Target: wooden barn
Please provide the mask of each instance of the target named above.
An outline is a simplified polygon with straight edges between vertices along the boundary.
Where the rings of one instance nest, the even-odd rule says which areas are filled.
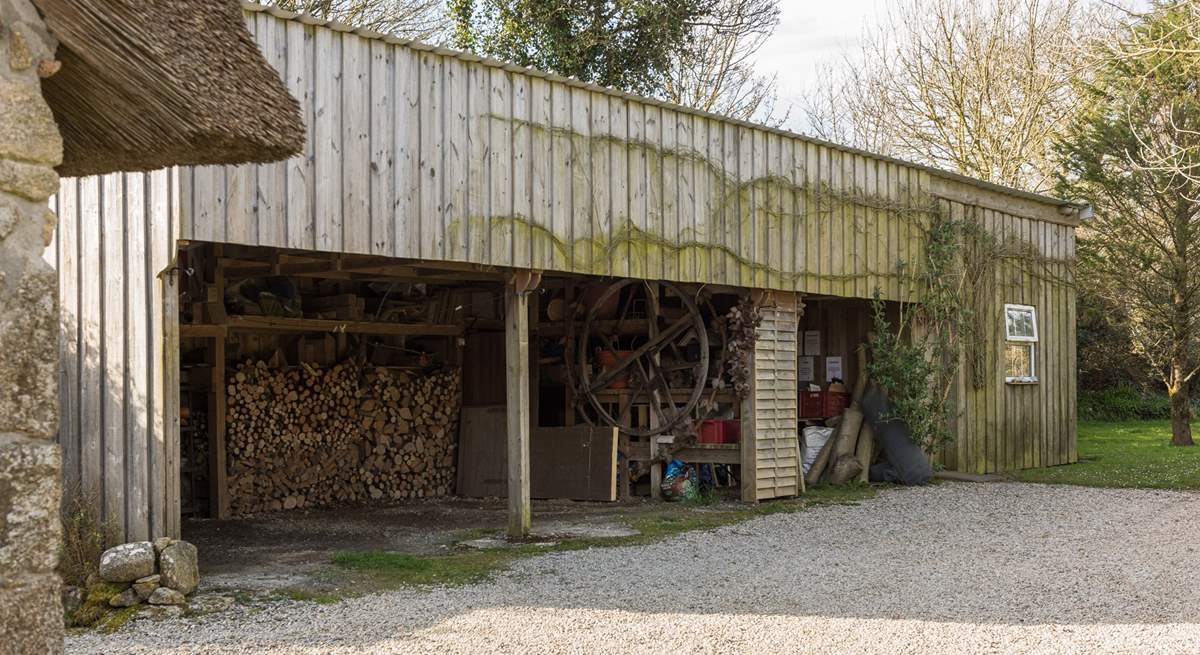
[[[178,533],[184,515],[226,517],[303,507],[450,495],[508,495],[513,533],[528,528],[530,496],[606,500],[659,492],[661,453],[711,466],[716,484],[734,486],[750,502],[802,493],[799,428],[833,413],[804,394],[827,392],[834,377],[853,387],[855,354],[870,328],[870,299],[876,292],[892,311],[915,298],[905,278],[922,263],[927,225],[934,214],[967,221],[1031,257],[1001,257],[970,296],[977,328],[953,392],[955,441],[935,456],[948,469],[981,474],[1076,461],[1074,233],[1082,206],[511,65],[249,4],[244,17],[261,50],[302,106],[309,137],[303,155],[274,164],[186,167],[65,179],[51,205],[60,220],[51,252],[61,277],[61,443],[66,480],[97,499],[124,541]]]

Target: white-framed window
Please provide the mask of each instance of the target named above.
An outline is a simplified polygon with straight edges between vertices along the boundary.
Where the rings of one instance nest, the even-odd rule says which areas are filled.
[[[1006,304],[1004,308],[1005,336],[1005,367],[1006,383],[1037,383],[1036,364],[1036,350],[1038,339],[1036,310],[1032,305]]]

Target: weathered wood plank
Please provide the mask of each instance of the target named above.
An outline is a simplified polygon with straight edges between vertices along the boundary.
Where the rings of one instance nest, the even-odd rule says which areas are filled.
[[[101,333],[101,421],[97,424],[104,434],[103,477],[103,495],[104,520],[110,521],[122,531],[126,530],[126,498],[124,482],[124,469],[126,461],[126,427],[125,416],[126,386],[125,318],[127,289],[125,283],[127,228],[125,221],[125,193],[122,174],[114,173],[101,177],[101,214],[104,227],[100,235],[101,265],[99,272],[101,280],[100,327]]]
[[[492,69],[490,84],[490,127],[489,146],[490,158],[488,178],[490,183],[489,194],[489,208],[492,261],[500,265],[512,265],[514,249],[514,229],[512,181],[512,95],[511,74],[506,71]]]
[[[660,107],[650,106],[644,108],[643,137],[644,146],[642,150],[644,158],[645,191],[644,204],[646,214],[644,226],[645,234],[639,240],[645,252],[646,269],[645,276],[650,279],[660,279],[664,277],[664,262],[665,254],[660,240],[664,239],[662,156],[660,148],[662,141],[662,111]]]
[[[470,120],[468,124],[467,164],[468,172],[467,205],[465,213],[470,218],[463,228],[466,233],[467,261],[485,261],[491,259],[490,242],[489,192],[490,162],[488,148],[491,124],[490,105],[490,74],[487,68],[481,65],[470,65],[467,72],[468,95],[467,101]]]
[[[596,273],[609,273],[612,269],[612,253],[603,236],[613,234],[611,202],[613,198],[609,140],[612,134],[611,120],[612,114],[608,97],[599,93],[590,93],[588,99],[591,109],[590,113],[589,136],[586,155],[586,164],[581,163],[581,168],[586,166],[586,178],[589,182],[587,193],[587,213],[589,217],[588,234],[601,237],[588,248],[593,259],[592,268]]]
[[[342,36],[342,90],[341,94],[342,134],[342,245],[339,251],[365,254],[371,253],[372,232],[371,209],[371,57],[370,42],[353,35]]]
[[[732,233],[735,240],[734,250],[737,254],[737,280],[742,286],[755,287],[756,241],[756,230],[759,222],[756,207],[756,173],[755,132],[743,126],[739,126],[730,132],[734,141],[734,163],[736,172],[736,227]]]
[[[468,110],[467,103],[469,76],[465,62],[449,57],[444,64],[446,105],[444,109],[446,124],[445,129],[444,168],[445,200],[440,220],[445,232],[444,253],[443,257],[448,260],[465,261],[468,244],[470,225],[468,186],[470,147],[468,136]]]
[[[314,109],[310,137],[314,144],[313,179],[314,190],[311,196],[315,219],[315,249],[337,252],[342,248],[343,223],[342,206],[343,187],[342,106],[342,34],[325,30],[317,30],[314,35],[314,54],[312,75],[314,87]]]
[[[145,185],[148,173],[132,173],[123,175],[125,188],[126,236],[125,283],[127,287],[124,312],[126,339],[126,396],[123,409],[128,452],[125,473],[127,524],[125,539],[132,541],[149,539],[151,533],[148,501],[150,473],[148,455],[150,437],[147,413],[150,407],[150,363],[147,356],[149,333],[146,318],[151,312],[151,286],[147,268],[147,199]]]
[[[180,349],[178,329],[179,321],[179,295],[180,275],[170,272],[177,258],[176,241],[180,237],[172,220],[166,226],[155,220],[153,229],[164,231],[166,238],[161,241],[155,240],[155,251],[161,258],[162,268],[155,263],[155,274],[159,284],[162,312],[158,330],[162,333],[161,358],[156,354],[154,361],[161,363],[162,384],[154,387],[161,395],[161,410],[155,413],[162,416],[163,427],[161,435],[162,447],[163,495],[162,512],[163,534],[178,539],[181,533],[180,444],[179,433],[180,395]],[[176,169],[170,169],[164,188],[159,188],[158,202],[164,202],[170,209],[171,216],[178,215],[181,210],[181,200],[174,192],[179,177]]]
[[[649,229],[648,184],[649,179],[646,134],[646,107],[631,102],[628,106],[628,152],[629,205],[628,224],[623,231],[618,232],[621,243],[627,247],[629,263],[629,275],[633,277],[643,277],[649,275],[649,260],[647,248],[641,247],[637,235],[647,234]]]
[[[552,121],[551,112],[551,85],[543,78],[535,78],[530,81],[530,116],[529,136],[531,149],[528,164],[530,168],[531,199],[530,204],[530,220],[535,228],[532,234],[532,259],[536,268],[553,269],[561,246],[553,231],[553,161],[552,142],[549,127]]]
[[[166,453],[168,440],[178,442],[177,425],[168,424],[167,415],[178,411],[178,403],[169,400],[178,396],[178,384],[175,374],[168,374],[167,368],[172,367],[177,371],[178,348],[170,352],[164,350],[168,340],[165,321],[177,322],[178,316],[166,316],[165,311],[169,281],[178,278],[178,273],[167,272],[176,254],[170,216],[177,211],[174,182],[177,178],[174,168],[150,173],[148,187],[148,254],[149,294],[147,298],[148,312],[148,334],[149,396],[146,410],[149,416],[149,431],[147,460],[149,475],[147,500],[151,537],[167,536],[167,480],[170,474],[166,467]],[[169,381],[174,384],[173,390],[167,386]]]
[[[286,212],[285,221],[286,245],[291,248],[316,248],[313,200],[315,177],[314,159],[315,155],[313,128],[314,124],[315,83],[312,69],[314,42],[314,27],[291,21],[286,21],[286,34],[287,63],[285,76],[290,94],[298,100],[307,130],[303,154],[287,160],[285,167],[286,200],[283,206]]]
[[[286,178],[290,160],[254,166],[256,173],[253,203],[256,215],[254,221],[257,227],[256,241],[260,244],[287,248]],[[264,57],[281,75],[282,81],[289,86],[287,25],[286,21],[266,13],[255,14],[256,24],[255,34]]]
[[[610,274],[618,276],[628,276],[631,270],[629,242],[616,241],[617,236],[629,227],[631,223],[630,164],[631,152],[626,143],[629,131],[628,101],[622,98],[609,98],[609,127],[611,134],[608,150],[609,172],[609,209],[611,214],[608,220],[609,225],[605,246],[608,253],[606,268]]]
[[[675,245],[683,242],[680,211],[680,191],[683,171],[679,154],[680,119],[677,113],[663,108],[660,115],[660,175],[662,230],[662,279],[679,279],[683,272],[681,252]]]
[[[406,48],[396,48],[394,52],[395,66],[393,70],[397,101],[399,106],[396,122],[394,150],[395,154],[394,169],[395,207],[393,215],[394,253],[397,257],[420,258],[421,167],[420,158],[423,124],[411,118],[421,115],[420,84],[420,53]]]
[[[699,216],[703,210],[699,202],[697,182],[696,117],[681,112],[675,114],[676,126],[676,147],[679,153],[677,160],[678,177],[677,202],[680,252],[679,253],[679,279],[699,279],[700,273],[698,269],[698,252],[694,245],[698,240],[698,227],[703,217]]]
[[[571,162],[570,166],[571,186],[570,216],[573,244],[573,263],[577,270],[594,271],[593,240],[591,158],[591,93],[583,89],[570,88],[570,102]]]
[[[81,481],[82,437],[79,422],[81,361],[80,338],[81,325],[80,306],[80,249],[81,241],[79,179],[61,180],[57,197],[52,199],[53,208],[58,218],[55,237],[56,265],[58,273],[59,311],[59,353],[60,367],[59,384],[60,422],[58,439],[62,452],[62,471],[65,494],[75,493]]]
[[[369,179],[370,196],[369,201],[371,242],[370,254],[389,255],[394,252],[395,225],[393,216],[396,200],[395,169],[396,123],[401,108],[396,99],[396,77],[392,71],[395,66],[394,53],[398,49],[382,41],[372,40],[370,46],[369,86],[370,90],[370,121],[369,138],[370,142]]]
[[[530,125],[532,96],[530,78],[522,75],[514,75],[512,79],[512,145],[510,165],[512,173],[511,187],[513,224],[513,265],[528,268],[534,266],[533,245],[532,190],[533,132]]]

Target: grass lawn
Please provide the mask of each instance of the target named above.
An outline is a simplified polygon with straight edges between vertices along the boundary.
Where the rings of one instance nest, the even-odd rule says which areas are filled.
[[[1077,464],[1027,470],[1014,474],[1017,479],[1029,482],[1066,484],[1102,487],[1172,489],[1200,489],[1200,445],[1189,447],[1172,447],[1170,421],[1130,421],[1126,422],[1080,422],[1078,428],[1078,442],[1079,460]]]

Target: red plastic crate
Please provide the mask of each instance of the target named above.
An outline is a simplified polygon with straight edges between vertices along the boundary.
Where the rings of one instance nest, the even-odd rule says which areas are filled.
[[[822,416],[828,418],[842,414],[845,409],[849,404],[850,394],[842,392],[838,392],[824,391],[823,394],[823,411]]]
[[[714,444],[725,443],[738,443],[740,439],[740,421],[727,419],[721,420],[716,419],[702,421],[698,443],[710,443]]]
[[[806,390],[800,392],[800,416],[804,418],[824,418],[824,392],[820,391],[810,391]]]

